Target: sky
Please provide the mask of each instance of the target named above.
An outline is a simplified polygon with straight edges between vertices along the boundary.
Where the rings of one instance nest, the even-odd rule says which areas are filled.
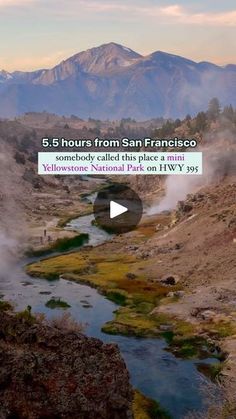
[[[145,55],[159,50],[183,56],[198,61],[209,61],[221,65],[229,63],[236,64],[236,0],[167,0],[21,0],[0,0],[0,36],[2,41],[0,48],[0,68],[8,71],[21,70],[35,70],[41,68],[49,68],[76,53],[105,43],[114,42],[121,44]]]

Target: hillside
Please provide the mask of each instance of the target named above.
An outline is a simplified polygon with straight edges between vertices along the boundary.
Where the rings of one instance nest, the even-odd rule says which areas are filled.
[[[197,138],[204,157],[204,176],[192,181],[188,177],[134,176],[106,179],[55,176],[41,177],[37,176],[37,161],[34,154],[39,150],[41,136],[45,134],[77,138],[82,135],[90,136],[89,129],[94,129],[95,121],[83,122],[74,118],[67,118],[44,114],[28,114],[15,121],[2,121],[0,125],[2,149],[1,184],[1,235],[0,248],[5,261],[1,261],[1,273],[4,279],[11,274],[15,261],[13,253],[15,240],[20,251],[29,246],[39,249],[45,227],[54,244],[57,238],[75,234],[62,228],[68,220],[91,212],[91,204],[85,200],[87,194],[100,188],[104,181],[127,181],[140,195],[144,200],[145,214],[141,223],[135,231],[113,238],[98,246],[87,246],[77,252],[50,258],[28,265],[27,272],[35,278],[62,278],[78,283],[89,284],[120,305],[102,329],[105,333],[144,337],[166,337],[169,350],[178,356],[201,359],[207,348],[207,357],[214,356],[223,360],[219,376],[222,383],[222,397],[211,400],[214,417],[225,418],[217,415],[221,410],[235,414],[236,397],[235,390],[236,363],[235,338],[236,334],[235,285],[236,271],[235,258],[236,224],[235,202],[236,194],[236,111],[231,107],[220,108],[216,99],[211,102],[207,113],[201,112],[194,118],[187,116],[184,120],[168,121],[156,128],[151,124],[148,129],[152,137],[158,138],[178,136]],[[9,338],[9,351],[15,356],[14,342],[18,336]],[[144,129],[133,121],[126,121],[130,129]],[[108,123],[100,122],[100,128],[103,133],[109,131]],[[38,357],[38,343],[33,343],[33,353]],[[116,122],[112,128],[121,130],[120,123]],[[9,394],[12,398],[12,386]]]
[[[58,327],[38,321],[26,311],[15,316],[1,310],[0,345],[1,370],[0,375],[0,418],[51,418],[62,418],[66,419],[75,418],[87,419],[114,418],[127,419],[132,417],[132,404],[133,392],[129,382],[129,374],[116,346],[112,345],[105,345],[99,340],[86,337],[72,328],[63,329],[63,320]]]
[[[62,115],[76,114],[83,118],[89,117],[103,119],[120,119],[128,117],[139,119],[149,119],[159,116],[176,118],[184,117],[188,112],[192,115],[207,107],[209,100],[215,96],[219,97],[223,105],[229,104],[236,105],[236,74],[235,65],[231,64],[222,67],[206,62],[197,63],[188,59],[159,51],[143,56],[123,46],[114,43],[110,43],[77,54],[67,59],[51,69],[44,69],[32,72],[16,71],[12,73],[0,71],[0,116],[5,118],[12,117],[30,111],[40,112],[45,111]]]

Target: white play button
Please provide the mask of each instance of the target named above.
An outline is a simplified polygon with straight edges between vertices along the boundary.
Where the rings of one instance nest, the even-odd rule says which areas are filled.
[[[122,184],[113,183],[101,189],[100,189],[94,202],[93,211],[96,224],[98,226],[110,234],[124,234],[135,229],[138,224],[141,220],[143,212],[142,202],[137,194],[130,188],[126,185]]]
[[[127,212],[128,210],[128,208],[121,205],[114,201],[111,201],[110,204],[110,219],[112,219]]]

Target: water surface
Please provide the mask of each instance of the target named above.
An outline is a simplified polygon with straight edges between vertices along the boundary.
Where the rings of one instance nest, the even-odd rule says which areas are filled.
[[[48,319],[62,314],[62,309],[50,309],[44,305],[52,298],[60,298],[71,306],[68,310],[76,320],[85,324],[85,331],[88,336],[95,337],[109,343],[114,342],[118,345],[129,370],[132,384],[146,395],[159,401],[163,407],[169,411],[174,419],[182,419],[190,411],[203,409],[204,403],[204,395],[201,389],[202,383],[207,380],[197,370],[197,360],[181,360],[165,350],[167,343],[161,339],[148,339],[107,335],[101,332],[102,325],[113,318],[113,312],[119,307],[101,295],[91,287],[62,279],[52,282],[42,279],[32,278],[26,275],[21,266],[14,269],[12,275],[7,278],[0,278],[0,293],[5,299],[14,303],[16,310],[24,310],[28,304],[32,307],[33,312],[44,313]],[[92,225],[93,215],[87,215],[71,222],[67,228],[90,234],[89,245],[96,245],[112,238],[109,234]],[[206,359],[205,363],[214,363],[215,359]]]

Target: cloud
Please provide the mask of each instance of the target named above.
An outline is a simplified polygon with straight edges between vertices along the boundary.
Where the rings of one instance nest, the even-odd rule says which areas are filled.
[[[124,12],[132,10],[130,9],[132,8],[128,5],[124,4],[106,3],[99,3],[91,1],[89,2],[80,1],[81,5],[82,5],[87,9],[97,12],[114,12],[112,11],[119,12]]]
[[[208,12],[196,13],[191,11],[191,9],[184,7],[178,4],[174,4],[169,6],[163,7],[150,5],[148,6],[140,4],[138,6],[131,3],[118,3],[110,1],[105,2],[79,0],[75,3],[72,2],[75,7],[72,12],[76,12],[76,6],[80,12],[85,12],[101,14],[107,13],[111,14],[120,13],[125,13],[128,15],[123,15],[123,19],[127,16],[131,18],[140,17],[158,18],[161,23],[179,23],[189,25],[203,25],[226,26],[236,26],[236,10],[214,13]],[[67,10],[71,10],[68,7],[68,1],[66,1]],[[61,3],[62,6],[63,1]]]
[[[36,13],[49,14],[55,17],[57,16],[66,18],[73,17],[80,17],[84,14],[88,14],[90,18],[94,18],[103,17],[107,15],[114,17],[125,19],[145,19],[145,17],[152,19],[158,18],[158,23],[173,24],[178,23],[188,25],[192,25],[231,26],[236,27],[236,10],[219,12],[203,12],[197,13],[192,11],[190,7],[184,7],[178,4],[174,4],[166,6],[155,6],[152,4],[147,5],[147,1],[143,0],[138,3],[133,1],[127,2],[123,1],[101,0],[103,1],[93,0],[53,0],[49,1],[43,0],[0,0],[0,8],[17,7],[28,5],[32,5]]]
[[[182,7],[178,5],[170,5],[172,6],[165,7],[160,9],[160,12],[165,15],[167,16],[176,17],[182,17],[184,15],[184,11]]]
[[[189,9],[178,4],[174,4],[169,6],[163,7],[150,5],[148,6],[140,4],[138,6],[131,3],[127,4],[127,3],[107,1],[99,2],[94,0],[92,1],[79,0],[75,3],[71,0],[71,12],[76,13],[76,9],[79,13],[86,12],[97,14],[113,14],[126,13],[123,18],[127,17],[132,18],[141,17],[158,18],[161,23],[178,23],[190,25],[203,25],[226,26],[236,26],[236,10],[225,12],[212,13],[208,12],[197,13],[193,12]],[[70,13],[69,1],[64,4],[67,9]],[[57,5],[63,7],[64,1],[63,0]],[[13,1],[15,0],[8,0]]]
[[[31,3],[35,2],[35,0],[0,0],[0,7],[2,8],[7,7],[11,7],[24,5],[28,3],[30,4]]]
[[[179,5],[173,5],[166,7],[160,9],[160,13],[162,16],[166,16],[174,19],[178,22],[187,24],[202,25],[228,26],[236,26],[236,9],[228,12],[210,13],[193,13],[185,8]]]

